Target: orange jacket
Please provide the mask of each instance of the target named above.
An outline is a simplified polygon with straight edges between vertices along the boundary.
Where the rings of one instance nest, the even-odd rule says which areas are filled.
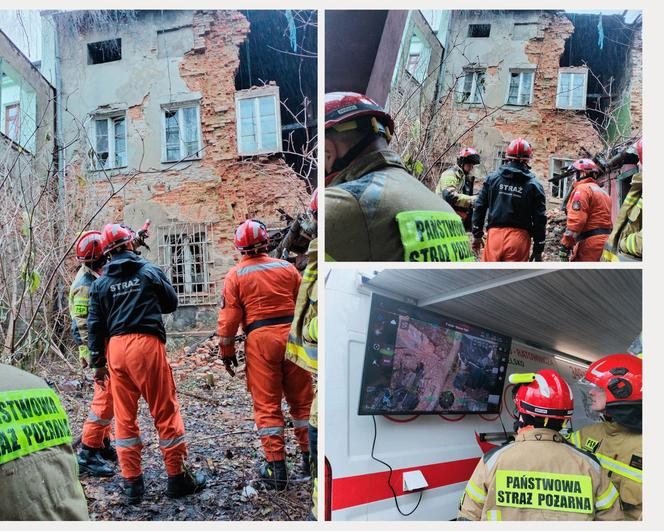
[[[612,229],[611,208],[611,200],[608,194],[590,177],[576,182],[567,204],[567,227],[566,234],[571,235],[576,241],[580,234],[595,229]]]
[[[260,320],[293,315],[301,278],[296,268],[286,261],[269,257],[265,254],[243,256],[238,264],[231,269],[226,276],[224,283],[222,305],[218,321],[218,334],[221,339],[221,356],[230,356],[234,354],[234,337],[241,323],[244,330],[250,324]]]

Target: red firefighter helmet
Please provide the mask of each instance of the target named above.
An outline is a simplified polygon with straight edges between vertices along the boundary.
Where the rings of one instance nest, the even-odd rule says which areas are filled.
[[[336,128],[340,124],[354,120],[363,117],[376,117],[379,123],[388,130],[386,136],[387,140],[389,141],[394,130],[394,122],[390,115],[378,104],[370,98],[362,94],[351,92],[333,92],[325,94],[325,129]]]
[[[261,221],[250,219],[240,224],[236,230],[234,238],[234,243],[237,250],[244,254],[265,251],[269,242],[269,237],[266,227]]]
[[[314,214],[312,215],[317,216],[318,210],[318,188],[316,188],[313,193],[311,197],[309,208],[309,210]]]
[[[510,383],[521,384],[516,392],[515,401],[517,410],[521,413],[533,416],[557,419],[567,419],[571,418],[574,408],[573,394],[567,382],[554,370],[544,369],[536,373],[512,374],[509,379]]]
[[[103,244],[103,252],[105,254],[123,245],[131,243],[135,235],[132,229],[123,224],[106,224],[102,230]]]
[[[471,164],[476,165],[480,163],[480,155],[476,150],[471,147],[465,147],[460,150],[457,159],[457,163],[460,167],[464,164]]]
[[[579,159],[574,161],[572,165],[579,173],[586,174],[598,174],[600,171],[600,167],[591,159],[583,158],[585,159]]]
[[[584,377],[585,382],[595,385],[605,391],[607,405],[631,402],[638,402],[642,400],[642,358],[629,354],[614,354],[603,357],[589,366]]]
[[[635,148],[638,154],[640,163],[643,164],[642,151],[642,138],[638,140],[635,145]]]
[[[528,141],[522,138],[517,138],[512,141],[507,148],[505,154],[505,159],[525,160],[529,160],[532,156],[533,151],[532,147]]]
[[[98,261],[103,255],[103,239],[101,231],[85,231],[80,236],[76,244],[76,257],[79,262],[84,263],[92,263]]]

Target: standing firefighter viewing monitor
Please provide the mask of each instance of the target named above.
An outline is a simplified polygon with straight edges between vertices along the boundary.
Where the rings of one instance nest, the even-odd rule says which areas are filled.
[[[371,305],[359,409],[359,415],[393,414],[495,413],[499,410],[512,338],[474,326],[398,301],[374,294]]]

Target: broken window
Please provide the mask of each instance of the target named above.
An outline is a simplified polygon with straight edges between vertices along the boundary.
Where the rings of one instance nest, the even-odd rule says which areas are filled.
[[[562,109],[569,109],[584,110],[586,107],[586,97],[588,70],[585,68],[572,68],[568,69],[563,69],[559,70],[558,85],[556,107]]]
[[[88,52],[88,65],[99,64],[121,60],[122,56],[121,43],[121,38],[107,40],[87,44]]]
[[[494,157],[494,171],[499,169],[503,164],[505,160],[506,152],[508,146],[507,142],[502,145],[496,146],[496,153]]]
[[[487,38],[490,36],[491,24],[469,24],[468,31],[468,37],[473,38]]]
[[[524,106],[531,105],[532,101],[532,97],[534,74],[534,70],[510,70],[510,79],[507,104]]]
[[[107,169],[118,168],[127,166],[126,137],[126,120],[124,115],[108,117],[99,117],[94,119],[94,150],[92,164],[94,169]]]
[[[556,198],[563,199],[567,193],[572,177],[568,177],[555,182],[550,182],[551,197]],[[572,164],[575,160],[566,158],[554,158],[551,159],[550,170],[550,178],[552,178],[556,175],[560,174],[564,168]]]
[[[484,100],[485,76],[485,70],[465,70],[465,76],[458,81],[462,88],[458,92],[458,102],[463,103],[482,103]]]
[[[162,162],[173,162],[187,159],[200,158],[201,151],[200,134],[200,108],[198,104],[193,105],[189,104],[178,107],[167,107],[162,109],[163,126],[162,145]]]
[[[181,305],[193,305],[216,304],[216,294],[214,282],[210,278],[210,272],[213,266],[211,255],[212,227],[211,223],[174,223],[158,226],[158,262],[170,279]]]
[[[280,111],[279,88],[275,86],[266,86],[259,89],[250,89],[237,92],[235,96],[237,119],[237,142],[239,155],[246,156],[278,152],[282,151],[281,120]]]
[[[8,64],[0,59],[0,132],[7,137],[27,150],[34,153],[37,123],[36,92],[29,83]]]
[[[407,72],[412,75],[415,80],[419,83],[423,83],[427,76],[429,63],[431,55],[431,47],[418,31],[414,31],[410,39],[406,68]]]

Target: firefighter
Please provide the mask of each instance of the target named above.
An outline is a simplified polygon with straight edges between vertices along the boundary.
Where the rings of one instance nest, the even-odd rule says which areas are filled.
[[[582,383],[587,386],[591,401],[591,409],[602,414],[602,422],[588,425],[570,434],[567,439],[577,447],[592,453],[600,462],[619,492],[626,519],[640,521],[642,512],[642,361],[639,357],[629,354],[613,354],[605,357],[593,363],[587,370]]]
[[[109,377],[116,422],[116,445],[125,493],[130,504],[139,504],[145,494],[141,463],[141,453],[143,446],[137,421],[138,400],[143,397],[147,403],[159,437],[159,444],[168,477],[167,492],[168,497],[178,498],[201,490],[205,484],[205,476],[200,472],[194,473],[184,464],[187,453],[184,428],[171,369],[166,356],[166,335],[161,314],[174,312],[177,307],[177,294],[160,268],[135,254],[132,243],[135,235],[131,229],[119,224],[109,224],[103,228],[104,252],[110,260],[104,269],[104,275],[94,282],[91,289],[88,321],[91,368],[95,369],[95,380],[104,385]]]
[[[9,365],[0,364],[0,520],[22,520],[43,521],[66,520],[89,520],[87,501],[79,481],[76,461],[68,418],[57,395],[41,378]]]
[[[87,324],[89,297],[89,290],[95,279],[99,277],[106,259],[103,253],[102,234],[98,231],[87,231],[80,236],[76,244],[76,259],[81,265],[71,286],[68,299],[74,339],[78,347],[80,362],[83,368],[88,368],[89,358]],[[95,382],[92,403],[82,430],[82,448],[78,455],[79,473],[97,476],[112,476],[115,470],[105,461],[117,462],[117,454],[110,441],[111,423],[113,416],[113,403],[110,386],[102,386]]]
[[[630,189],[622,205],[612,231],[607,240],[602,256],[602,261],[642,261],[642,218],[643,214],[642,181],[643,162],[642,157],[642,139],[639,139],[630,151],[635,151],[639,160],[639,172],[632,177]]]
[[[447,261],[474,261],[462,220],[445,201],[408,173],[399,155],[388,148],[394,128],[394,121],[379,105],[366,96],[350,92],[326,93],[325,103],[326,245],[325,253],[328,260],[347,261],[411,261],[416,262]]]
[[[519,415],[515,442],[490,450],[478,463],[465,489],[458,518],[464,520],[619,520],[623,519],[618,492],[595,457],[566,443],[559,431],[567,424],[573,413],[573,399],[570,387],[556,371],[545,369],[535,373],[510,375],[510,382],[519,386],[514,397]]]
[[[573,167],[576,171],[576,181],[566,207],[567,217],[567,225],[561,241],[560,257],[565,262],[571,251],[570,261],[600,261],[604,245],[607,240],[612,228],[611,213],[611,200],[609,196],[596,182],[601,172],[599,167],[592,159],[580,159],[573,162]]]
[[[453,207],[455,211],[462,219],[466,230],[470,231],[472,219],[472,208],[476,198],[473,194],[474,178],[471,174],[475,165],[480,164],[480,156],[476,150],[470,147],[465,147],[460,150],[457,159],[456,164],[443,172],[439,180],[435,191]]]
[[[520,137],[511,142],[506,150],[505,163],[495,172],[489,175],[475,201],[472,223],[473,241],[473,251],[478,254],[484,244],[482,261],[537,261],[541,261],[544,248],[547,218],[546,213],[545,194],[542,186],[530,169],[529,162],[532,157],[533,151],[529,142]],[[483,240],[485,219],[488,213],[486,244]],[[532,254],[530,254],[531,237],[533,241]]]
[[[317,375],[317,343],[318,339],[317,294],[317,280],[318,276],[317,259],[317,237],[311,241],[307,253],[308,259],[299,290],[293,319],[286,349],[286,359],[312,373]],[[314,486],[312,496],[312,519],[317,520],[317,400],[317,389],[314,387],[314,396],[309,416],[308,434],[309,438],[310,465],[308,469],[309,473],[313,479]],[[318,189],[315,189],[308,212],[311,223],[313,234],[317,235],[318,195]]]
[[[311,376],[307,371],[285,359],[285,352],[300,282],[300,276],[296,268],[287,261],[266,256],[269,240],[266,226],[258,220],[248,220],[239,225],[234,236],[235,247],[242,255],[240,262],[229,271],[224,282],[222,305],[218,322],[218,331],[222,360],[231,374],[237,365],[235,350],[235,336],[240,324],[247,337],[245,346],[247,387],[253,399],[254,417],[266,459],[259,469],[261,480],[270,488],[281,490],[287,488],[288,474],[285,459],[284,430],[285,426],[281,400],[283,395],[289,405],[296,437],[303,456],[303,465],[307,466],[309,459],[308,421],[313,394]]]

